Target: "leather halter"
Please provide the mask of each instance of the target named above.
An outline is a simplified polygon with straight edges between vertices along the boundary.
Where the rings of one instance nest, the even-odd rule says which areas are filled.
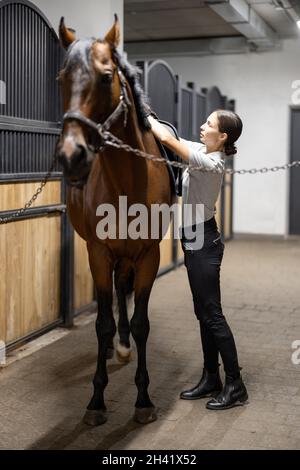
[[[87,146],[95,153],[101,151],[105,146],[105,141],[102,134],[111,127],[114,122],[116,122],[120,115],[124,112],[124,119],[123,124],[126,128],[127,121],[128,109],[131,105],[129,100],[127,91],[126,86],[126,81],[124,76],[120,69],[116,68],[119,76],[121,88],[120,96],[118,105],[105,121],[104,123],[97,123],[89,118],[85,116],[79,111],[69,111],[64,114],[63,119],[63,123],[67,120],[75,120],[80,122],[96,132],[101,141],[100,145],[95,146],[90,144]]]

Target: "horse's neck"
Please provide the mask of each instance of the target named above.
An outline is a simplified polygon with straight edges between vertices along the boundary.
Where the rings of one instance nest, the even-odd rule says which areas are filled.
[[[126,128],[124,125],[124,114],[119,118],[119,122],[115,124],[114,129],[115,127],[118,136],[127,144],[128,144],[134,148],[141,150],[145,150],[145,145],[147,148],[150,140],[150,145],[156,146],[155,140],[153,134],[148,132],[144,129],[140,128],[134,99],[132,91],[130,87],[127,82],[126,90],[130,103],[128,110],[128,116]]]
[[[136,112],[135,106],[132,100],[132,104],[129,109],[126,126],[124,126],[124,115],[121,115],[116,123],[112,126],[111,133],[120,139],[125,144],[130,146],[135,149],[141,150],[149,153],[154,152],[157,154],[157,146],[154,137],[152,133],[147,131],[140,128]],[[132,157],[134,157],[134,162],[138,163],[138,159],[145,160],[143,157],[133,155],[133,153],[123,150],[122,154],[122,158],[124,162],[128,159],[132,162]],[[114,166],[114,162],[113,160],[111,162]]]
[[[149,164],[146,159],[133,153],[122,149],[118,149],[108,146],[99,159],[98,174],[97,178],[101,179],[101,184],[105,184],[109,192],[113,192],[117,194],[143,192],[147,186],[147,182],[149,179]],[[128,112],[128,119],[126,127],[124,129],[122,118],[119,118],[118,123],[111,127],[111,132],[125,143],[135,149],[158,155],[158,150],[152,133],[140,129],[134,107]]]
[[[131,105],[128,110],[127,123],[124,127],[124,114],[119,119],[119,123],[116,124],[115,127],[117,134],[125,143],[130,145],[134,148],[141,149],[139,150],[144,150],[145,144],[144,142],[145,138],[145,130],[142,130],[139,125],[138,119],[134,102],[134,101],[130,91],[129,93]]]
[[[144,158],[124,149],[115,149],[109,146],[99,160],[100,164],[99,170],[102,172],[103,180],[107,178],[116,189],[119,185],[121,189],[126,185],[131,187],[135,182],[143,180],[144,182],[149,176],[149,169],[153,162],[147,162]],[[134,99],[132,91],[127,82],[126,90],[128,98],[131,104],[128,109],[127,122],[124,127],[124,113],[118,117],[117,121],[112,124],[110,132],[120,139],[126,144],[135,149],[141,150],[148,153],[159,155],[159,151],[152,132],[140,128]]]

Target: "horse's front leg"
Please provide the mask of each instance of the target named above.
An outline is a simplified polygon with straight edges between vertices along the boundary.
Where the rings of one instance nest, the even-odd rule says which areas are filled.
[[[146,344],[150,328],[148,316],[148,304],[151,291],[158,270],[160,257],[159,244],[155,242],[140,260],[136,264],[134,290],[135,288],[135,304],[134,313],[130,323],[131,332],[136,344],[137,348],[138,361],[135,381],[138,391],[135,407],[136,407],[134,419],[138,422],[144,424],[152,422],[157,418],[155,408],[151,401],[148,393],[149,379],[146,363]]]
[[[96,330],[98,342],[98,352],[97,367],[93,382],[94,388],[94,393],[87,407],[86,413],[84,417],[84,423],[91,425],[98,425],[102,424],[107,420],[106,415],[106,407],[104,401],[104,390],[108,383],[108,378],[106,365],[107,351],[116,332],[116,327],[112,309],[112,281],[113,261],[109,251],[104,244],[88,244],[89,261],[92,274],[96,286],[98,302],[98,315],[96,321]]]

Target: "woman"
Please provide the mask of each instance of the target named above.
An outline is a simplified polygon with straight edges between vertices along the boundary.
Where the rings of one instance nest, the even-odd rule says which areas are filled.
[[[195,315],[199,321],[204,361],[202,377],[197,385],[191,389],[181,392],[180,399],[192,400],[212,396],[205,406],[211,410],[221,410],[245,403],[248,398],[247,391],[242,380],[234,338],[230,328],[222,312],[220,289],[220,269],[223,256],[224,246],[219,233],[215,218],[215,205],[222,183],[225,166],[225,156],[236,154],[236,149],[234,143],[239,137],[242,131],[242,121],[236,113],[226,110],[215,110],[200,128],[200,143],[188,141],[184,139],[177,140],[152,116],[148,117],[154,135],[164,145],[171,149],[181,158],[193,166],[201,167],[204,171],[195,170],[190,172],[186,169],[183,174],[183,185],[182,200],[184,213],[186,204],[203,204],[203,221],[199,224],[192,215],[190,228],[196,233],[204,232],[204,242],[201,249],[187,238],[187,223],[183,227],[181,242],[184,253],[184,260],[187,271],[193,299]],[[225,373],[225,383],[224,388],[220,379],[218,357],[219,352],[223,361]]]

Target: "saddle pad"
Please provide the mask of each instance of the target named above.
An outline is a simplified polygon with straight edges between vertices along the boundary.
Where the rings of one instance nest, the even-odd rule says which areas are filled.
[[[177,167],[173,167],[170,163],[167,166],[169,173],[172,192],[180,197],[182,194],[182,169]],[[181,162],[181,159],[171,150],[165,146],[164,146],[156,139],[158,146],[163,157],[169,162],[175,161],[177,162]],[[158,120],[178,141],[179,139],[178,134],[176,128],[172,124],[168,122],[163,120]]]

